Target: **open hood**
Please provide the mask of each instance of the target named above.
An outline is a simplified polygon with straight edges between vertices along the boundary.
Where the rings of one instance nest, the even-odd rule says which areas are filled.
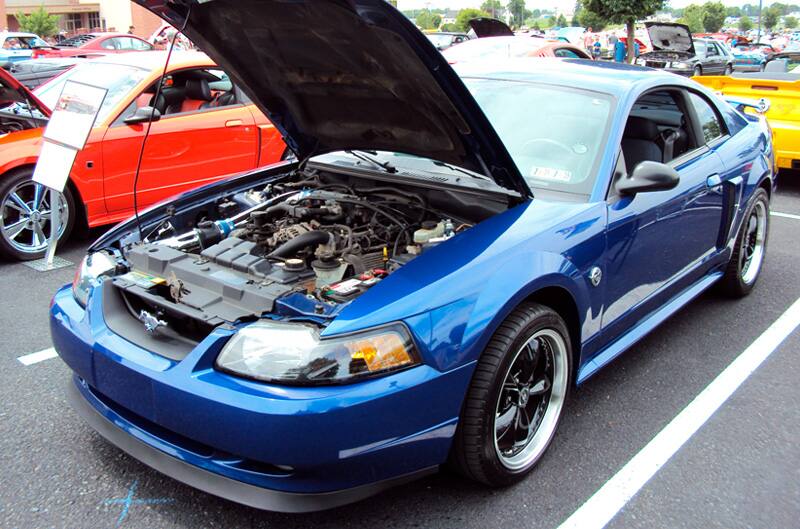
[[[384,0],[134,0],[179,29],[190,12],[185,34],[225,70],[283,134],[286,142],[301,160],[312,155],[347,149],[365,149],[395,151],[443,161],[491,176],[499,185],[530,195],[529,189],[498,136],[458,76],[430,41],[402,14]]]
[[[667,51],[683,53],[690,55],[696,55],[690,30],[687,25],[675,23],[649,22],[645,22],[645,26],[652,44],[652,51]]]
[[[30,102],[40,113],[46,117],[50,116],[51,112],[34,94],[21,84],[9,73],[0,67],[0,109],[15,103],[23,103]]]
[[[499,20],[492,18],[477,18],[469,20],[468,24],[478,38],[504,36],[514,36],[514,33],[508,25]]]

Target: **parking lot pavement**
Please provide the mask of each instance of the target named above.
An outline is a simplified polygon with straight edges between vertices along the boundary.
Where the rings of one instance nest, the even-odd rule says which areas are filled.
[[[773,216],[767,261],[758,286],[751,296],[735,302],[707,292],[574,393],[553,445],[536,470],[522,484],[503,490],[488,490],[445,472],[392,490],[357,504],[310,515],[284,515],[253,510],[201,493],[154,472],[106,443],[70,410],[63,396],[69,370],[56,358],[25,365],[16,358],[50,347],[47,314],[48,301],[58,286],[71,280],[72,269],[38,273],[20,264],[0,263],[0,323],[4,332],[0,345],[0,449],[0,528],[77,527],[86,528],[307,527],[507,527],[554,528],[564,521],[632,458],[800,296],[800,274],[798,270],[800,219]],[[800,331],[795,331],[612,521],[610,527],[791,527],[800,516],[798,483],[800,418],[800,388],[794,382]],[[772,204],[774,211],[800,216],[800,178],[788,174]],[[66,244],[61,255],[77,263],[87,241]]]

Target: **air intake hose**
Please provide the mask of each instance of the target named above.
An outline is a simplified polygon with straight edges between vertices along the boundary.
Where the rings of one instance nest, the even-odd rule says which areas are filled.
[[[304,233],[288,241],[266,256],[269,258],[287,258],[308,247],[324,244],[328,243],[331,239],[332,235],[324,231],[316,230]]]

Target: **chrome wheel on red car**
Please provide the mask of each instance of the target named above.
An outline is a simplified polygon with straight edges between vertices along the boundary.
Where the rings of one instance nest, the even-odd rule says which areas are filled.
[[[0,187],[0,251],[7,256],[15,259],[26,260],[42,257],[46,251],[50,234],[50,224],[54,209],[60,217],[59,239],[70,232],[73,223],[72,214],[74,207],[68,192],[58,194],[57,204],[52,205],[50,190],[41,184],[33,182],[30,177],[30,170],[11,177]]]

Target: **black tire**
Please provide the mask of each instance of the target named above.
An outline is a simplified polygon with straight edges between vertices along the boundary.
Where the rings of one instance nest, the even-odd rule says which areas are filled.
[[[16,190],[19,197],[19,192],[31,190],[32,182],[33,168],[25,168],[16,171],[12,171],[0,177],[0,255],[13,260],[31,260],[43,257],[47,247],[41,248],[35,242],[32,228],[26,228],[15,237],[11,237],[11,230],[6,230],[21,219],[20,212],[12,206],[7,206],[8,201],[15,202],[11,198],[12,193]],[[73,195],[67,186],[62,194],[66,205],[66,218],[65,227],[58,240],[61,240],[68,238],[74,226],[77,209]],[[45,221],[47,225],[44,230],[44,235],[49,236],[49,221]],[[27,232],[31,232],[29,244],[24,243]],[[22,201],[29,202],[23,192]],[[49,201],[49,195],[46,200]]]
[[[730,76],[733,72],[733,68],[732,65],[726,65],[723,76],[724,75],[726,76]]]
[[[533,469],[550,444],[561,416],[572,380],[572,352],[567,328],[562,318],[551,308],[534,303],[525,303],[513,311],[496,331],[479,360],[465,399],[451,454],[451,465],[464,476],[491,486],[506,486],[519,481]],[[528,428],[527,443],[521,446],[523,458],[519,467],[509,468],[510,458],[501,457],[500,441],[496,439],[496,421],[501,419],[499,409],[509,402],[508,382],[513,375],[512,368],[517,365],[516,361],[524,361],[523,351],[534,351],[526,346],[543,333],[548,333],[547,339],[558,337],[563,348],[563,354],[555,354],[556,347],[552,347],[552,381],[546,403],[544,395],[534,396],[533,390],[525,396],[524,400],[513,404],[519,410],[530,404],[536,407],[536,415],[524,415],[530,426],[534,421],[529,417],[538,418],[535,429]],[[531,375],[532,380],[541,361],[548,358],[546,349],[537,344]],[[515,443],[517,431],[513,431],[511,441]],[[546,378],[548,362],[542,368]],[[517,428],[510,425],[517,419],[508,420],[509,428]],[[522,398],[521,392],[515,393]]]
[[[769,198],[767,193],[762,187],[755,191],[750,205],[746,211],[737,237],[732,255],[724,274],[718,285],[723,294],[736,298],[746,296],[752,291],[760,275],[766,255],[769,230]],[[755,241],[753,241],[753,225],[754,219],[757,224],[755,228]],[[763,223],[763,233],[759,236],[760,225],[757,223]],[[755,265],[756,269],[750,270]]]
[[[693,76],[701,76],[703,73],[702,68],[699,64],[694,67]]]

